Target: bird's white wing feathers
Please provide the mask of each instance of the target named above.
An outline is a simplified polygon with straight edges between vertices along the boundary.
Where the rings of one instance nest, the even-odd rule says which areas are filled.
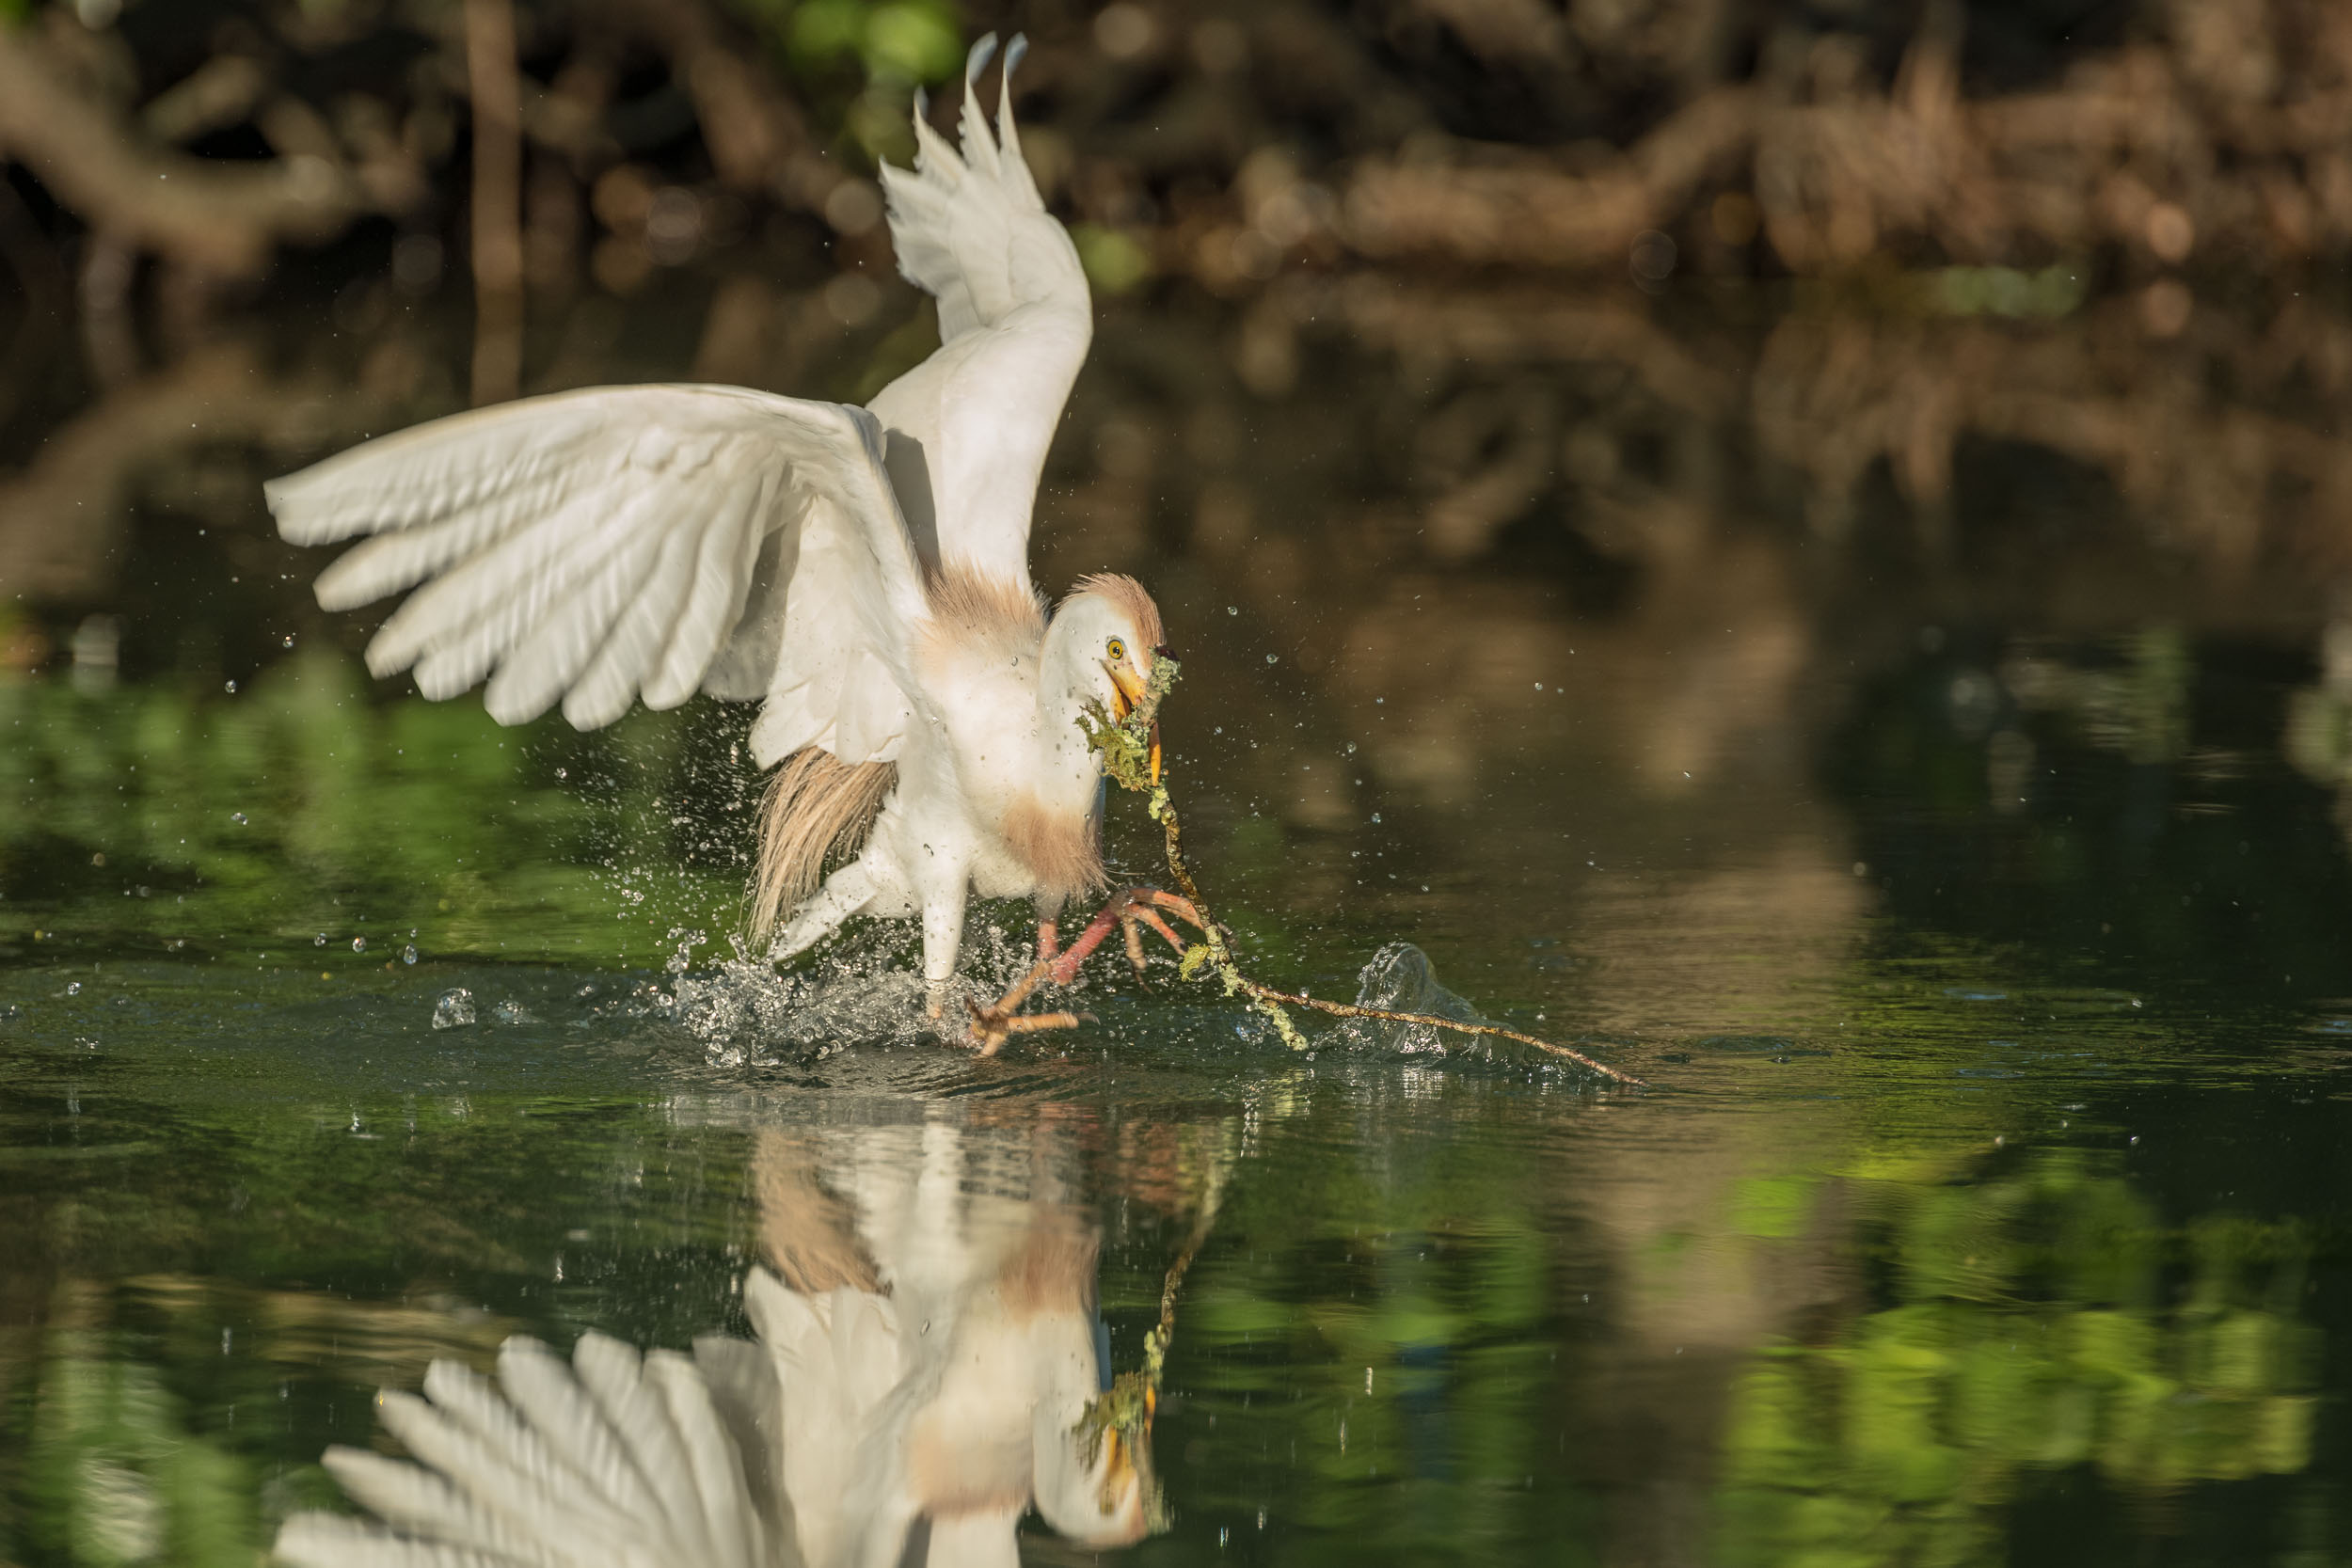
[[[345,610],[420,584],[370,644],[369,666],[379,676],[410,667],[427,697],[452,697],[488,675],[485,705],[501,723],[525,721],[561,700],[566,718],[584,730],[613,721],[641,695],[651,707],[675,706],[702,687],[730,697],[779,692],[792,699],[792,721],[772,727],[763,765],[802,744],[825,743],[847,762],[893,760],[915,705],[909,640],[926,611],[919,567],[882,464],[883,436],[865,410],[726,387],[676,385],[597,388],[522,400],[445,419],[357,448],[265,487],[282,536],[306,546],[373,534],[332,564],[315,585],[323,608]]]
[[[882,169],[892,237],[902,274],[937,299],[942,345],[929,359],[883,389],[869,405],[890,431],[889,463],[912,528],[940,564],[970,568],[1026,587],[1029,523],[1046,451],[1091,338],[1091,304],[1084,272],[1069,233],[1046,213],[1020,147],[1009,89],[999,90],[998,129],[992,135],[979,105],[975,81],[994,49],[993,35],[974,47],[967,63],[961,155],[916,113],[918,153],[914,170]],[[1008,81],[1024,47],[1016,38],[1004,62]]]
[[[326,1465],[352,1497],[377,1515],[378,1524],[311,1513],[291,1516],[275,1544],[278,1559],[297,1568],[774,1568],[800,1562],[783,1522],[762,1510],[712,1387],[692,1360],[672,1353],[639,1354],[617,1340],[583,1335],[569,1367],[534,1341],[516,1338],[501,1349],[497,1386],[453,1362],[437,1362],[426,1378],[426,1398],[388,1392],[379,1399],[385,1423],[419,1464],[341,1447],[327,1450]]]

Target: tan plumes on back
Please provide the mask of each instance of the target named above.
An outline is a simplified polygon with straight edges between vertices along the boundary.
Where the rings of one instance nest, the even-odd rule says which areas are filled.
[[[819,886],[828,855],[852,853],[861,846],[882,802],[897,782],[896,763],[845,764],[819,748],[809,746],[786,758],[771,777],[762,808],[759,863],[752,902],[752,936],[755,945],[767,942],[779,922],[804,902]]]
[[[1167,639],[1159,610],[1148,592],[1136,579],[1123,575],[1104,573],[1081,578],[1073,586],[1071,596],[1091,594],[1108,601],[1126,613],[1141,637],[1147,649],[1155,649],[1165,644]]]
[[[1001,658],[1033,657],[1045,631],[1044,609],[1035,596],[1013,582],[950,565],[925,585],[931,616],[924,635],[935,651],[982,651]]]

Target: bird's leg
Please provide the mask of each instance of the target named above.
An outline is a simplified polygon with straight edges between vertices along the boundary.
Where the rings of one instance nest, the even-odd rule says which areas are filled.
[[[1009,1035],[1053,1029],[1071,1028],[1091,1020],[1091,1016],[1066,1011],[1027,1015],[1020,1015],[1017,1010],[1052,969],[1053,959],[1041,957],[998,1001],[985,1008],[967,999],[966,1006],[971,1020],[965,1041],[977,1047],[980,1055],[994,1055]]]
[[[1138,923],[1149,927],[1164,938],[1180,957],[1187,950],[1185,942],[1158,912],[1163,908],[1198,927],[1203,926],[1198,911],[1188,900],[1155,888],[1132,887],[1114,896],[1052,965],[1049,977],[1057,986],[1071,984],[1086,959],[1107,936],[1114,923],[1122,928],[1130,959],[1139,974],[1143,968],[1143,953]]]
[[[966,1038],[984,1055],[993,1055],[1011,1034],[1073,1026],[1085,1021],[1081,1015],[1066,1012],[1021,1016],[1016,1011],[1047,976],[1058,953],[1057,919],[1041,915],[1038,927],[1038,959],[1004,995],[985,1009],[966,1001],[971,1022]]]
[[[1067,986],[1115,925],[1122,928],[1129,958],[1139,974],[1145,966],[1140,927],[1147,926],[1162,936],[1180,956],[1187,949],[1184,941],[1158,911],[1163,908],[1198,926],[1201,924],[1198,911],[1187,899],[1152,888],[1136,886],[1118,895],[1097,913],[1067,950],[1057,950],[1057,921],[1040,919],[1037,960],[1003,996],[987,1007],[967,1002],[971,1023],[965,1038],[984,1055],[993,1055],[1012,1034],[1073,1027],[1091,1020],[1090,1015],[1063,1011],[1021,1016],[1017,1010],[1041,983]]]

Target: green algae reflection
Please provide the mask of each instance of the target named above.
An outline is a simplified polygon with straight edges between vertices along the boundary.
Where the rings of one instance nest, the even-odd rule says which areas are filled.
[[[2296,1316],[2310,1252],[2299,1227],[2214,1216],[2170,1231],[2121,1178],[2095,1175],[2082,1157],[2058,1150],[2010,1176],[1968,1186],[1876,1180],[1860,1184],[1861,1227],[1892,1304],[1859,1314],[1817,1343],[1781,1345],[1760,1355],[1737,1382],[1726,1429],[1719,1557],[1724,1562],[1956,1563],[2002,1560],[2010,1507],[2042,1475],[2087,1470],[2109,1492],[2149,1498],[2200,1483],[2299,1473],[2311,1461],[2318,1335]]]
[[[554,720],[501,731],[473,701],[383,700],[355,662],[321,653],[286,658],[243,690],[200,698],[169,687],[78,691],[65,682],[0,683],[0,956],[57,952],[55,942],[279,959],[324,969],[381,969],[413,942],[429,956],[461,953],[597,964],[666,957],[674,927],[720,934],[735,925],[753,770],[739,747],[741,714],[703,701],[671,714],[636,713],[612,730],[582,737]]]

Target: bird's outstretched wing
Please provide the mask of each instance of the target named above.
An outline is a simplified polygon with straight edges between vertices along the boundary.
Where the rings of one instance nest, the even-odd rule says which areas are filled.
[[[926,612],[920,570],[882,461],[883,440],[875,418],[861,409],[719,386],[611,387],[521,400],[444,419],[357,448],[264,486],[282,536],[303,546],[374,534],[337,561],[315,584],[326,610],[354,608],[422,582],[371,641],[367,661],[378,676],[411,668],[428,698],[455,696],[487,675],[486,707],[503,724],[532,720],[561,699],[566,719],[584,730],[616,721],[640,695],[653,708],[675,706],[701,688],[724,698],[774,697],[753,741],[764,766],[801,745],[822,744],[847,763],[894,760],[915,706],[910,640]]]
[[[887,461],[911,526],[938,565],[969,569],[1028,587],[1027,547],[1032,508],[1047,449],[1091,337],[1091,304],[1085,275],[1070,234],[1046,212],[1021,150],[1008,87],[999,88],[997,131],[992,135],[979,104],[976,80],[995,49],[993,34],[976,44],[967,60],[961,155],[916,113],[918,153],[914,170],[882,169],[891,232],[902,274],[937,299],[942,347],[886,388],[869,404],[890,431]],[[1008,83],[1025,45],[1017,37],[1006,53],[1003,76]]]
[[[660,1350],[644,1356],[618,1340],[583,1335],[569,1365],[536,1342],[517,1336],[501,1348],[495,1385],[453,1361],[435,1362],[425,1380],[425,1397],[388,1391],[378,1401],[385,1425],[419,1462],[412,1465],[361,1449],[330,1447],[324,1463],[346,1491],[381,1522],[310,1512],[288,1518],[276,1543],[275,1556],[294,1568],[797,1568],[800,1560],[787,1524],[760,1507],[721,1400],[693,1359]]]

